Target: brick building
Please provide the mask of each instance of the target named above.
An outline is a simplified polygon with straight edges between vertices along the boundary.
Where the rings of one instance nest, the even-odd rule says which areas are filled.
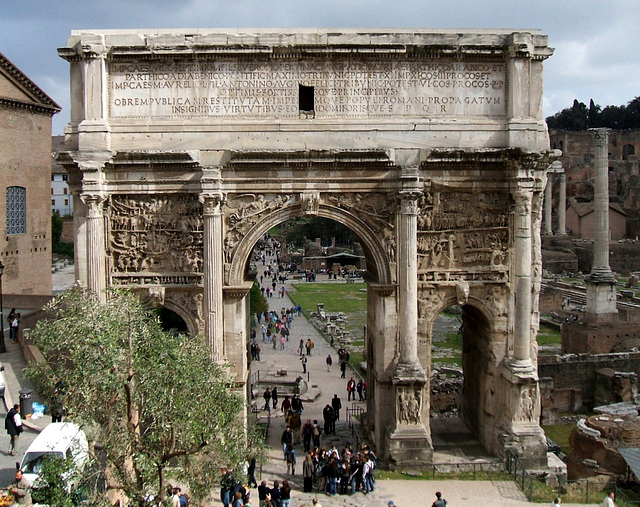
[[[638,159],[640,151],[640,130],[616,131],[609,132],[608,154],[609,174],[609,200],[612,205],[618,205],[626,215],[626,237],[634,238],[640,234],[640,173]],[[594,147],[591,134],[587,131],[579,132],[550,130],[550,141],[552,149],[560,149],[563,153],[560,159],[566,175],[566,184],[567,204],[571,197],[576,198],[577,202],[592,202],[594,193],[593,185],[594,169]],[[612,231],[612,239],[619,239],[619,234]],[[559,196],[554,194],[553,203],[559,203]],[[554,184],[554,192],[558,192],[559,186]],[[617,221],[623,221],[622,216],[617,216]],[[567,211],[567,221],[570,218]],[[567,228],[571,227],[567,222]]]
[[[0,52],[0,259],[5,267],[2,283],[4,294],[41,295],[51,295],[51,209],[50,200],[52,116],[60,111],[60,107]]]

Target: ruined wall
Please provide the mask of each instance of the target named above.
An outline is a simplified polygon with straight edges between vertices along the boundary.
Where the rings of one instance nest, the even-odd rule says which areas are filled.
[[[541,379],[546,378],[553,379],[554,391],[569,390],[563,396],[567,397],[576,396],[569,391],[582,390],[584,400],[588,405],[593,399],[596,383],[596,371],[602,368],[610,368],[616,371],[640,373],[640,352],[627,352],[629,353],[564,355],[539,355],[538,360],[538,374]],[[568,401],[564,404],[568,406],[573,401]]]

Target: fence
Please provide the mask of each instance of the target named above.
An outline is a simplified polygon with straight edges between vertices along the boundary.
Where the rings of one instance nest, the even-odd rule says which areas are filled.
[[[606,477],[588,478],[569,481],[560,477],[555,481],[549,483],[530,474],[525,468],[522,462],[514,452],[508,450],[505,463],[507,471],[525,495],[530,502],[549,502],[558,496],[564,503],[588,503],[599,504],[610,491],[614,491],[616,495],[616,505],[628,507],[640,505],[640,501],[631,499],[617,485],[614,477]]]

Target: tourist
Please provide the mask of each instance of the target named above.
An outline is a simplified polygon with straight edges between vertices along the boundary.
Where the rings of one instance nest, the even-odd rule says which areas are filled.
[[[346,369],[347,363],[346,359],[342,359],[340,362],[341,379],[342,378],[346,378]]]
[[[319,447],[320,445],[320,435],[322,431],[322,429],[320,425],[319,424],[317,419],[314,419],[313,421],[315,432],[314,430],[313,443],[314,447]]]
[[[390,500],[387,505],[389,506],[387,507],[396,507],[395,503],[391,500]]]
[[[288,424],[283,432],[281,438],[281,443],[283,447],[283,451],[284,459],[287,460],[287,455],[288,447],[293,445],[293,434],[289,425]]]
[[[14,404],[13,408],[7,413],[5,420],[5,428],[10,437],[10,448],[8,454],[13,456],[17,454],[18,450],[19,436],[23,431],[23,427],[20,415],[20,407],[18,404]]]
[[[615,501],[614,503],[615,498],[615,494],[614,492],[610,492],[605,498],[602,504],[603,506],[604,507],[615,507]]]
[[[280,491],[279,482],[274,480],[274,484],[270,491],[271,501],[273,505],[273,507],[281,507],[280,500]]]
[[[301,356],[300,359],[303,369],[303,374],[306,374],[307,372],[307,363],[308,361],[306,356]]]
[[[304,340],[302,339],[300,339],[298,351],[299,355],[302,356],[304,355]]]
[[[256,458],[252,457],[250,461],[250,463],[247,470],[248,480],[248,486],[251,487],[258,487],[258,485],[255,477],[256,463]]]
[[[284,399],[281,405],[281,411],[285,414],[287,414],[291,408],[291,402],[288,395],[285,395]]]
[[[307,419],[306,423],[303,426],[301,430],[301,435],[303,440],[304,450],[306,453],[310,450],[313,437],[315,430],[315,428],[310,419]]]
[[[303,465],[303,491],[306,493],[312,492],[313,486],[314,464],[312,460],[312,455],[309,451],[304,458]]]
[[[340,410],[342,407],[341,400],[336,393],[334,396],[332,400],[331,399],[331,404],[334,411],[334,418],[336,421],[340,419],[340,415],[339,414]]]
[[[312,355],[312,351],[314,347],[314,342],[309,338],[306,343],[306,353],[308,356]]]
[[[351,401],[352,395],[353,397],[355,402],[355,393],[356,385],[355,381],[353,377],[351,377],[347,384],[348,397],[348,401]]]
[[[280,495],[281,507],[289,507],[291,500],[291,488],[288,481],[284,480],[281,488],[280,489]]]
[[[295,475],[295,467],[297,462],[295,448],[294,450],[293,444],[289,444],[291,445],[287,445],[285,453],[287,466],[287,475]]]
[[[432,505],[432,507],[446,507],[447,503],[447,502],[442,496],[441,492],[436,492],[436,500]]]
[[[364,387],[364,383],[362,379],[360,379],[356,386],[356,390],[358,394],[359,398],[359,401],[364,401],[363,393]]]
[[[235,481],[234,480],[231,473],[228,469],[223,467],[221,470],[220,493],[220,499],[224,507],[228,507],[231,503],[231,496]]]
[[[322,505],[318,502],[317,498],[314,498],[313,497],[312,502],[313,507],[322,507]]]
[[[330,372],[330,369],[332,365],[332,358],[330,354],[328,354],[326,360],[327,368],[327,372]]]
[[[551,507],[558,507],[561,503],[561,499],[558,497],[556,497],[553,501],[551,505]]]
[[[265,405],[264,410],[270,411],[271,391],[268,386],[263,394],[263,397],[265,401]]]
[[[265,505],[267,501],[267,497],[270,493],[270,489],[267,487],[267,483],[263,480],[258,487],[259,507],[265,507]]]
[[[278,396],[277,387],[274,387],[271,392],[272,404],[273,408],[276,409],[277,409],[278,405]]]
[[[10,337],[13,343],[17,343],[18,339],[19,322],[21,315],[21,314],[16,312],[10,324]]]

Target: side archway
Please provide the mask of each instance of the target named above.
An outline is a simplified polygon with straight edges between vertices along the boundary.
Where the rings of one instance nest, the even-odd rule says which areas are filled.
[[[364,222],[341,208],[320,205],[317,211],[317,217],[330,219],[340,223],[349,228],[359,239],[364,252],[367,264],[367,276],[373,282],[386,285],[392,283],[392,275],[390,263],[386,251],[376,233]],[[274,211],[261,218],[248,232],[238,244],[233,252],[229,268],[228,285],[233,286],[240,286],[244,281],[252,249],[262,236],[275,226],[287,220],[299,217],[304,215],[301,205],[296,205]],[[394,235],[393,225],[389,223],[389,229],[383,232],[386,238]]]

